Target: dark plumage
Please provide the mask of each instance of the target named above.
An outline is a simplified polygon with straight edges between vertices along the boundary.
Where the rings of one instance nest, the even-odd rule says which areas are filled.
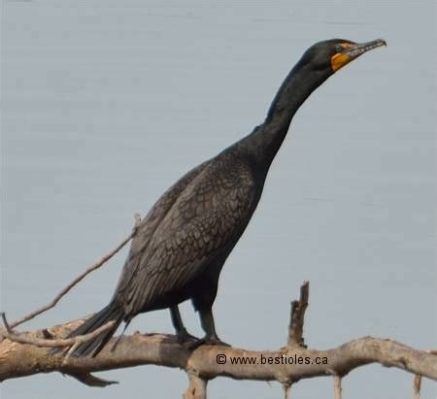
[[[122,320],[128,323],[139,313],[157,309],[170,308],[173,323],[180,339],[188,337],[178,310],[178,304],[188,299],[192,300],[195,309],[199,311],[202,327],[206,333],[205,342],[211,343],[220,342],[216,334],[212,312],[212,306],[216,296],[219,277],[223,264],[243,233],[253,214],[261,195],[268,170],[287,133],[292,117],[299,107],[314,90],[338,69],[368,50],[386,44],[381,40],[363,44],[358,44],[345,40],[336,39],[318,43],[309,48],[287,77],[277,93],[265,121],[246,137],[232,145],[216,156],[198,166],[186,174],[161,197],[142,222],[134,239],[117,287],[110,303],[70,335],[74,336],[91,332],[111,319],[115,321],[114,328],[95,339],[79,346],[75,351],[75,355],[96,355],[111,337]]]

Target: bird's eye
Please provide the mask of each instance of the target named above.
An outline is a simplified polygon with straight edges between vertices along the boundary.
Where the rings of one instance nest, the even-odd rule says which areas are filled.
[[[336,52],[338,53],[342,52],[343,48],[344,47],[340,44],[337,44],[335,47]]]

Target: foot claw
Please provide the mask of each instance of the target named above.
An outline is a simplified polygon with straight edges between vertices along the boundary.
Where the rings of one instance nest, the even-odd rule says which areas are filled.
[[[197,341],[200,339],[190,334],[185,330],[177,333],[177,340],[179,344],[183,345],[189,342],[190,343],[192,343],[193,341]]]
[[[227,343],[222,341],[217,337],[203,337],[205,338],[198,339],[189,346],[189,349],[194,350],[203,345],[207,345],[222,346],[231,347],[231,345]]]

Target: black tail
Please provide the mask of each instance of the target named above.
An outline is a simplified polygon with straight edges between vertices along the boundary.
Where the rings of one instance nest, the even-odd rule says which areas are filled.
[[[112,302],[87,320],[79,327],[69,334],[68,338],[91,333],[111,320],[115,322],[113,326],[93,339],[78,346],[72,355],[77,356],[86,356],[90,355],[93,357],[97,355],[111,338],[120,324],[123,320],[124,313],[122,307],[115,303]]]

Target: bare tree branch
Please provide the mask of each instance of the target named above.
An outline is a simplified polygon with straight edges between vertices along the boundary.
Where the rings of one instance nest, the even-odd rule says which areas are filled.
[[[194,374],[189,372],[188,374],[189,380],[189,385],[183,396],[183,399],[207,399],[207,380],[203,379],[198,376]]]
[[[291,312],[287,346],[298,346],[305,347],[303,335],[303,329],[305,312],[307,308],[308,304],[309,292],[309,282],[305,281],[300,289],[300,296],[299,300],[292,301],[291,308]]]
[[[415,375],[414,382],[414,399],[420,399],[421,397],[421,390],[422,376],[418,375]]]
[[[334,376],[334,398],[337,399],[342,399],[342,383],[341,385],[342,380],[340,376]]]
[[[11,324],[11,328],[14,328],[30,320],[44,312],[54,307],[68,292],[88,275],[102,266],[122,249],[136,234],[141,221],[139,214],[134,214],[135,223],[133,228],[131,234],[127,237],[114,249],[88,268],[71,282],[63,289],[61,290],[51,302],[41,307],[30,313],[15,321]]]
[[[421,395],[422,379],[422,375],[420,375],[416,374],[414,378],[413,385],[413,389],[414,399],[421,399]],[[428,352],[432,354],[437,356],[437,350],[429,350]]]
[[[290,397],[292,385],[293,384],[289,382],[286,382],[282,383],[282,384],[284,392],[284,399],[289,399]]]
[[[0,381],[39,373],[57,371],[74,376],[87,374],[98,371],[152,364],[189,370],[201,379],[207,380],[220,376],[238,379],[263,380],[275,380],[282,383],[320,376],[336,375],[341,377],[358,367],[373,363],[378,363],[387,367],[394,367],[437,380],[437,356],[427,352],[417,350],[392,340],[369,337],[365,337],[350,341],[336,348],[325,350],[309,349],[298,347],[290,348],[286,347],[273,351],[256,351],[220,346],[201,346],[193,351],[179,344],[175,336],[161,335],[143,336],[139,334],[121,338],[116,350],[111,352],[111,342],[96,358],[80,357],[71,357],[66,365],[63,361],[63,356],[50,355],[48,350],[32,345],[22,344],[5,339],[0,344]],[[81,320],[52,328],[50,332],[57,336],[63,336],[81,324]],[[42,335],[42,330],[21,334],[29,338]],[[295,360],[309,358],[310,364],[300,363]],[[325,358],[327,362],[320,364],[315,360]],[[250,363],[242,364],[241,359],[250,359]],[[293,360],[295,364],[287,364],[286,359]]]
[[[157,334],[124,336],[120,338],[113,338],[95,358],[57,355],[51,354],[47,347],[74,345],[100,333],[106,328],[110,328],[110,323],[90,334],[64,339],[72,330],[77,328],[85,320],[78,320],[50,328],[31,332],[19,333],[12,331],[4,316],[5,329],[0,331],[3,338],[0,342],[0,381],[37,374],[57,371],[71,376],[86,385],[103,387],[116,382],[103,380],[92,375],[91,372],[151,364],[183,369],[187,372],[190,384],[184,395],[184,399],[206,399],[207,381],[220,376],[238,379],[277,381],[283,385],[286,398],[292,385],[302,379],[324,376],[334,376],[334,386],[336,399],[341,399],[341,378],[358,367],[373,363],[378,363],[387,367],[395,367],[417,375],[437,380],[437,357],[434,351],[421,351],[389,339],[366,337],[353,340],[333,349],[320,350],[303,346],[303,323],[305,310],[308,304],[309,286],[306,282],[301,288],[300,299],[292,303],[292,307],[288,338],[288,345],[275,351],[254,351],[224,346],[215,346],[203,345],[194,349],[180,344],[175,336]],[[420,389],[420,384],[416,378],[416,397]],[[113,351],[112,344],[118,340],[118,347]]]

